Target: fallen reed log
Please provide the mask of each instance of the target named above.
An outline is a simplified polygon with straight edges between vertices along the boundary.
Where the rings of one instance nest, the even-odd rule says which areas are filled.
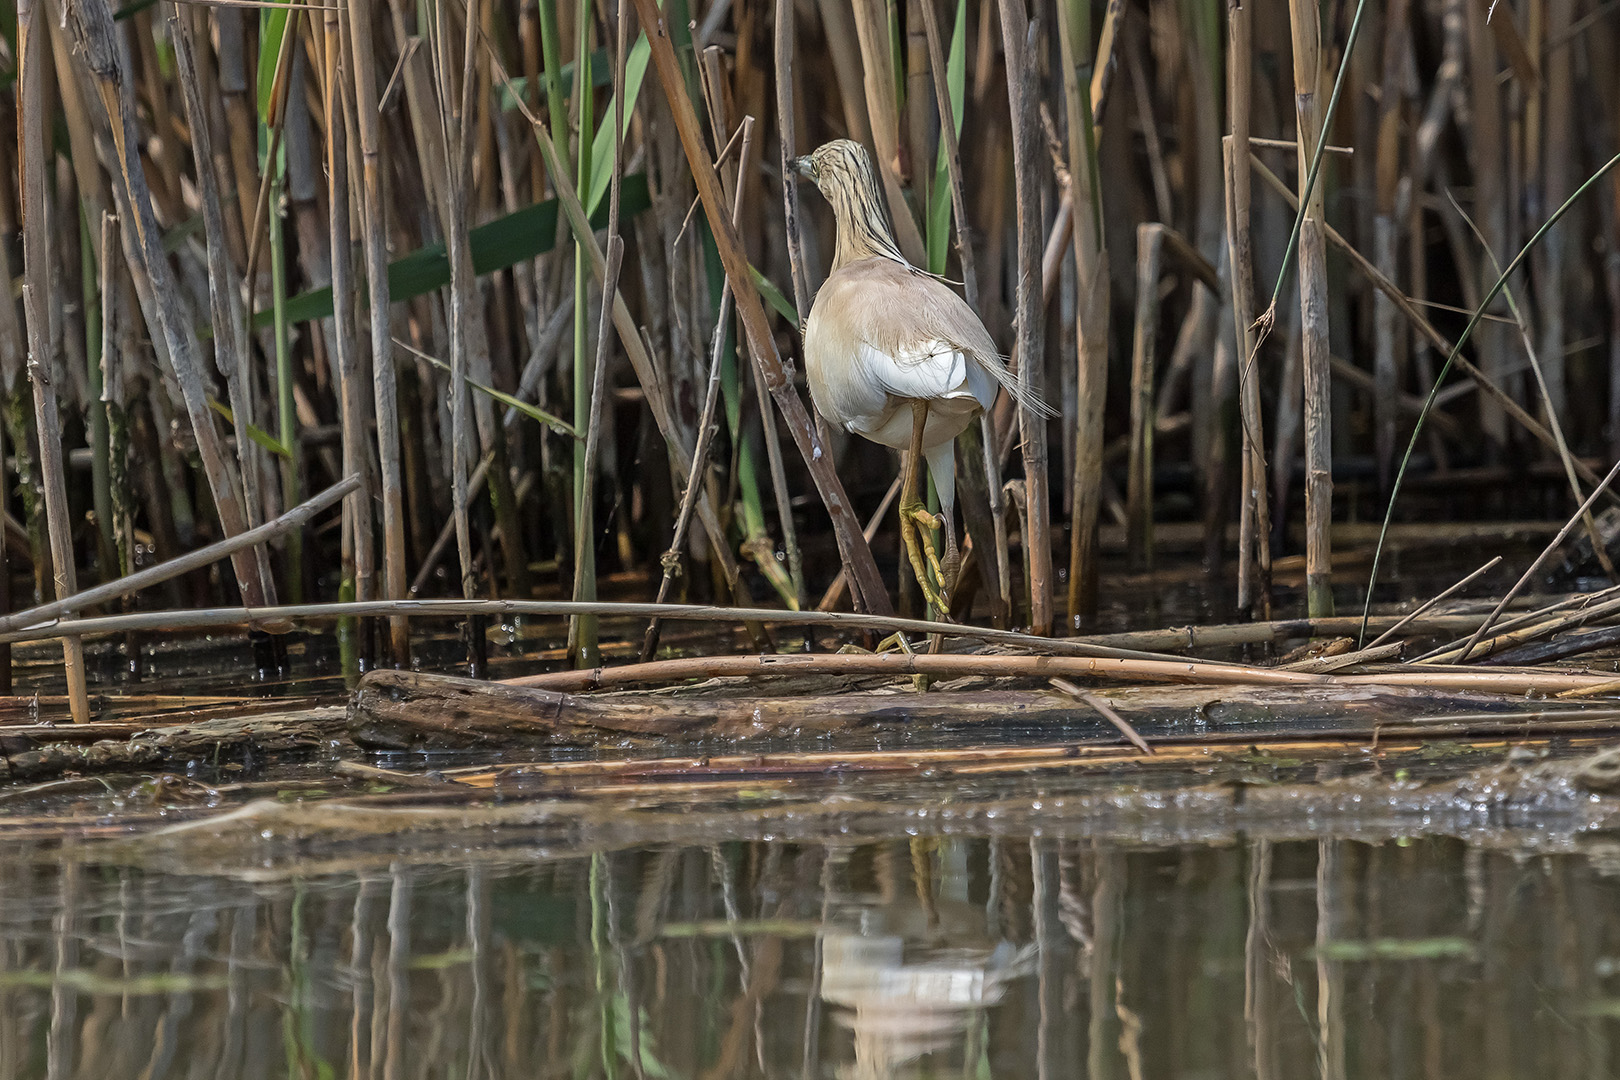
[[[1159,682],[1244,686],[1281,685],[1323,687],[1366,685],[1394,685],[1443,691],[1480,690],[1500,693],[1561,692],[1611,680],[1612,675],[1550,670],[1481,671],[1475,668],[1441,668],[1433,666],[1381,665],[1357,676],[1175,659],[1095,658],[1087,657],[959,654],[778,654],[766,656],[694,657],[627,665],[536,674],[506,681],[505,685],[568,691],[718,677],[821,674],[907,677],[921,675],[948,678],[967,676],[1048,678],[1083,677],[1120,682]]]
[[[1615,728],[1616,718],[1589,722],[1551,720],[1535,735],[1496,719],[1473,718],[1454,721],[1442,732],[1426,724],[1403,728],[1374,726],[1359,730],[1327,730],[1304,734],[1278,733],[1262,740],[1243,732],[1155,741],[1153,756],[1111,739],[1008,747],[963,746],[884,751],[825,751],[671,757],[601,761],[528,762],[442,771],[447,780],[477,789],[498,789],[504,796],[543,790],[550,795],[648,794],[658,788],[733,777],[749,784],[776,777],[898,773],[945,780],[962,776],[988,776],[1042,770],[1113,772],[1123,767],[1165,769],[1204,767],[1241,755],[1253,764],[1280,768],[1291,760],[1331,758],[1376,749],[1385,756],[1421,751],[1436,734],[1464,739],[1467,750],[1491,752],[1561,737],[1571,746],[1602,748],[1601,732]],[[1564,770],[1577,771],[1582,765],[1563,762]],[[1504,740],[1489,746],[1479,746],[1478,740]]]
[[[1306,676],[1271,685],[1204,685],[1185,687],[1138,687],[1080,692],[1092,701],[1046,691],[970,691],[847,693],[816,695],[724,697],[707,694],[581,694],[411,672],[375,671],[362,678],[350,709],[349,732],[356,744],[376,750],[431,751],[455,749],[593,747],[643,740],[735,740],[765,737],[871,736],[881,732],[1041,732],[1047,739],[1061,732],[1075,738],[1113,737],[1110,725],[1138,733],[1138,739],[1183,737],[1194,724],[1201,734],[1239,734],[1251,739],[1327,731],[1407,730],[1415,725],[1442,735],[1560,723],[1578,730],[1620,722],[1620,708],[1573,705],[1551,708],[1507,694],[1390,685]],[[995,661],[1045,658],[990,657]]]
[[[108,737],[89,744],[64,740],[67,731],[37,731],[19,735],[0,728],[0,781],[46,778],[68,772],[103,772],[134,768],[177,767],[193,764],[221,764],[250,756],[262,759],[268,755],[308,755],[326,745],[341,729],[345,714],[342,708],[325,707],[230,718],[144,730],[131,736],[124,725],[107,725]],[[75,725],[74,738],[82,727],[98,728],[93,725]]]
[[[660,684],[695,678],[807,674],[958,677],[969,676],[1050,678],[1056,676],[1242,685],[1315,683],[1320,677],[1275,669],[1168,658],[1164,659],[962,654],[895,654],[841,653],[693,657],[618,666],[551,672],[504,680],[504,685],[566,691],[576,691],[644,683]]]

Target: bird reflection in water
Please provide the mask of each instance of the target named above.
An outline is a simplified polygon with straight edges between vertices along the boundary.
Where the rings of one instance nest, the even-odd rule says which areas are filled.
[[[984,908],[966,903],[946,901],[926,912],[919,906],[851,907],[832,921],[841,928],[823,934],[821,999],[836,1008],[835,1022],[853,1033],[854,1061],[835,1070],[840,1080],[883,1080],[912,1074],[917,1070],[901,1070],[927,1056],[952,1053],[958,1045],[962,1062],[971,1061],[970,1040],[988,1008],[1000,1002],[1009,983],[1035,971],[1036,947],[986,939]],[[950,947],[931,943],[950,940]]]

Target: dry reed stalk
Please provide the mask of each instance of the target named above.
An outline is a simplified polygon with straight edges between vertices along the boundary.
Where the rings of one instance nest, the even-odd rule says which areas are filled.
[[[322,31],[322,80],[328,188],[328,217],[333,295],[333,330],[335,341],[343,472],[363,478],[360,490],[346,500],[341,539],[343,588],[357,601],[373,600],[375,583],[371,467],[367,451],[364,364],[358,350],[355,304],[357,285],[353,275],[349,185],[351,108],[345,99],[348,80],[340,12],[336,7],[325,10]],[[348,633],[340,627],[340,638]],[[345,659],[346,670],[353,670]]]
[[[591,370],[593,378],[584,452],[584,473],[578,503],[584,511],[594,506],[596,475],[610,354],[612,308],[618,292],[623,249],[620,227],[623,157],[625,74],[628,22],[620,12],[614,56],[610,204],[597,347]],[[573,598],[578,601],[595,599],[594,535],[581,528],[575,532]],[[567,651],[575,667],[585,667],[600,654],[597,623],[593,616],[570,618]],[[586,40],[582,29],[582,53]]]
[[[1075,448],[1072,478],[1068,610],[1071,631],[1096,619],[1100,560],[1098,541],[1103,465],[1108,360],[1109,272],[1097,171],[1095,119],[1100,115],[1104,76],[1113,65],[1111,44],[1124,5],[1110,3],[1099,51],[1106,63],[1095,70],[1089,55],[1089,7],[1083,3],[1064,2],[1057,15],[1068,131],[1067,150],[1072,202],[1077,207],[1073,229],[1077,326]]]
[[[1159,275],[1166,228],[1156,223],[1143,223],[1137,230],[1137,292],[1131,374],[1129,457],[1127,489],[1127,554],[1133,571],[1152,568],[1153,480],[1153,389],[1160,300]]]
[[[776,0],[774,23],[774,52],[778,139],[784,215],[784,231],[795,307],[801,326],[808,314],[812,295],[808,283],[799,221],[798,178],[796,171],[789,166],[789,160],[798,155],[795,116],[795,6],[793,0]]]
[[[240,298],[231,285],[236,276],[229,267],[226,220],[213,167],[212,137],[196,65],[192,12],[172,7],[168,23],[175,53],[177,78],[183,88],[187,119],[191,130],[197,180],[203,211],[215,364],[226,384],[236,439],[246,527],[258,527],[263,505],[260,489],[261,453],[248,433],[255,420],[249,348]],[[273,573],[266,549],[254,549],[260,589],[267,603],[277,602]]]
[[[992,620],[999,626],[1009,620],[1012,608],[1010,564],[999,458],[996,454],[995,423],[987,411],[980,416],[976,449],[972,434],[965,441],[964,515],[981,516],[980,505],[988,512],[988,528],[992,543],[979,542],[980,561],[990,560],[993,568],[985,576],[993,581]],[[966,302],[977,312],[981,307],[975,258],[965,194],[957,121],[948,84],[948,66],[933,0],[922,0],[919,7],[930,57],[930,67],[951,196],[955,236]],[[985,475],[981,500],[974,477],[982,467]],[[976,529],[981,537],[985,534],[985,524]],[[969,524],[970,535],[976,530]]]
[[[1474,199],[1488,244],[1498,254],[1508,247],[1507,207],[1508,195],[1504,174],[1507,140],[1504,130],[1496,48],[1487,21],[1487,12],[1474,4],[1465,4],[1467,29],[1468,73],[1465,85],[1472,128],[1469,146],[1473,177]],[[1503,382],[1506,366],[1504,336],[1494,327],[1483,327],[1478,346],[1480,366],[1494,384]],[[1480,401],[1480,422],[1482,428],[1497,446],[1505,443],[1507,432],[1504,410],[1498,401]],[[1494,282],[1483,280],[1488,271],[1481,271],[1476,288],[1482,291]]]
[[[836,612],[793,612],[780,609],[740,608],[673,604],[549,601],[439,599],[435,600],[344,602],[280,606],[274,609],[199,608],[84,619],[64,625],[37,626],[0,634],[0,642],[51,640],[69,634],[78,636],[134,630],[239,627],[256,618],[325,620],[400,615],[417,618],[453,619],[474,616],[489,618],[533,617],[562,618],[580,614],[635,620],[655,618],[706,623],[756,623],[831,627],[848,632],[872,630],[888,633],[935,634],[985,641],[1048,655],[1152,660],[1181,663],[1181,658],[1074,639],[1052,638],[990,628],[858,613]],[[1204,665],[1227,666],[1224,661],[1202,660]]]
[[[1604,594],[1595,594],[1586,598],[1590,602],[1571,611],[1538,619],[1527,616],[1499,625],[1494,636],[1479,641],[1469,648],[1469,655],[1476,660],[1497,654],[1508,648],[1546,639],[1589,625],[1613,620],[1620,612],[1620,600],[1612,599],[1599,601],[1595,598]],[[1414,663],[1422,665],[1455,663],[1463,654],[1467,641],[1457,641],[1416,658]]]
[[[803,561],[789,496],[780,439],[764,380],[759,374],[759,358],[749,351],[755,373],[754,386],[774,498],[776,504],[792,592],[783,596],[792,608],[805,607]],[[732,127],[730,104],[734,96],[725,78],[721,49],[711,46],[703,55],[707,105],[716,145]],[[732,221],[741,236],[743,225],[741,214],[751,203],[744,196],[748,177],[754,170],[754,117],[744,116],[740,130],[736,167],[721,172],[722,189],[729,191],[733,208]],[[766,577],[780,578],[773,546],[759,525],[756,534],[744,541],[743,552],[750,552]],[[756,532],[756,526],[749,526],[747,531]]]
[[[1325,193],[1320,182],[1307,192],[1316,145],[1326,138],[1319,94],[1325,83],[1319,8],[1306,0],[1289,0],[1290,24],[1293,47],[1294,98],[1296,107],[1300,196],[1305,206],[1299,237],[1298,271],[1300,285],[1301,329],[1303,353],[1307,575],[1307,608],[1312,617],[1330,616],[1333,610],[1330,530],[1332,513],[1331,383],[1328,326],[1328,287],[1324,230]]]
[[[831,517],[841,556],[852,571],[856,610],[885,614],[891,609],[870,550],[849,505],[842,484],[806,410],[781,361],[739,239],[726,214],[718,178],[706,155],[696,115],[687,95],[665,22],[653,0],[635,0],[651,51],[728,278],[733,282],[738,310],[759,365],[759,374],[788,424]]]
[[[999,0],[1004,51],[1007,64],[1017,208],[1017,376],[1028,394],[1036,398],[1043,397],[1045,352],[1044,307],[1041,286],[1041,208],[1039,170],[1040,155],[1032,27],[1022,0]],[[1030,592],[1030,628],[1038,634],[1050,633],[1052,626],[1053,576],[1047,472],[1046,422],[1038,415],[1021,408],[1018,415],[1025,474],[1026,508],[1023,547]]]
[[[595,361],[591,370],[590,404],[587,415],[583,476],[578,499],[580,507],[591,507],[594,500],[600,452],[602,413],[608,391],[607,370],[612,304],[617,292],[623,249],[615,219],[607,239],[602,310]],[[572,595],[576,602],[595,600],[594,556],[586,550],[596,542],[594,530],[580,526],[575,531]],[[596,620],[592,615],[570,617],[567,644],[568,654],[576,667],[588,667],[599,654]],[[594,516],[586,512],[580,514],[581,522],[594,522]]]
[[[903,476],[897,475],[869,519],[863,531],[863,535],[869,543],[874,539],[882,522],[898,497],[902,484]],[[845,570],[841,569],[816,606],[814,610],[827,612],[834,611],[848,587],[848,577]]]
[[[476,24],[476,0],[469,0],[465,14],[466,38],[461,59],[463,97],[455,96],[448,12],[442,4],[432,25],[431,42],[436,78],[438,116],[444,156],[439,174],[446,240],[451,272],[450,294],[452,495],[460,569],[460,592],[468,600],[475,594],[466,458],[470,449],[468,371],[472,332],[470,325],[477,300],[471,257],[466,237],[470,219],[470,112],[472,45]],[[468,637],[481,639],[474,627]]]
[[[375,53],[370,16],[373,8],[360,0],[349,0],[346,15],[352,54],[352,77],[361,172],[361,211],[370,322],[373,391],[377,436],[384,558],[380,599],[403,599],[408,595],[399,407],[392,344],[387,263],[388,218],[383,187],[383,165]],[[408,622],[394,619],[389,624],[392,661],[409,668],[411,660]]]
[[[1228,3],[1227,102],[1231,133],[1222,144],[1226,194],[1226,235],[1232,307],[1239,348],[1238,362],[1241,486],[1237,601],[1240,612],[1258,610],[1262,618],[1271,618],[1271,527],[1264,446],[1264,429],[1254,312],[1254,258],[1252,249],[1250,139],[1253,88],[1251,11],[1243,3]]]
[[[28,376],[32,386],[51,551],[54,593],[59,599],[77,592],[74,555],[63,461],[64,451],[54,378],[50,304],[52,293],[46,177],[47,127],[44,76],[44,37],[35,21],[38,10],[33,0],[20,0],[17,8],[18,142],[24,273],[22,294],[28,341]],[[64,639],[64,664],[73,722],[82,724],[90,719],[82,641]]]
[[[1392,281],[1398,277],[1399,251],[1401,149],[1406,142],[1404,129],[1406,94],[1397,90],[1404,80],[1403,64],[1407,35],[1409,0],[1395,0],[1386,14],[1378,113],[1375,176],[1375,209],[1373,221],[1373,263]],[[1375,452],[1381,490],[1388,490],[1396,453],[1398,412],[1396,400],[1405,376],[1404,337],[1397,332],[1396,309],[1387,296],[1374,294],[1374,368],[1376,391],[1373,405]],[[1412,198],[1408,186],[1406,199]]]
[[[245,531],[245,519],[232,466],[225,452],[212,414],[191,317],[181,306],[180,295],[164,250],[146,172],[138,150],[141,140],[133,109],[132,90],[124,71],[111,13],[105,0],[87,0],[69,6],[67,22],[97,94],[105,125],[97,133],[99,157],[115,176],[114,191],[125,254],[147,324],[158,329],[162,355],[166,357],[182,395],[207,482],[223,532],[228,536]],[[239,552],[232,563],[244,602],[250,607],[263,606],[265,598],[259,584],[257,563],[251,552]]]
[[[894,68],[895,50],[891,37],[888,4],[881,0],[853,0],[855,28],[862,62],[864,93],[879,173],[885,193],[896,240],[906,259],[916,266],[927,266],[925,244],[904,194],[902,175],[903,152],[901,144],[897,78]],[[927,162],[911,161],[912,169],[924,169]]]
[[[1129,742],[1144,754],[1149,755],[1154,753],[1153,749],[1141,736],[1104,698],[1083,689],[1068,680],[1060,678],[1053,678],[1048,680],[1053,687],[1078,700],[1100,714],[1121,732]]]

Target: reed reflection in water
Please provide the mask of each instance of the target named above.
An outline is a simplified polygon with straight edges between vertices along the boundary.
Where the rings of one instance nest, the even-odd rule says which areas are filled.
[[[165,875],[32,850],[0,854],[0,1079],[421,1078],[1038,1077],[1350,1077],[1611,1076],[1617,1064],[1608,1044],[1620,1013],[1620,845],[1592,838],[1551,855],[1447,839],[1238,841],[1227,846],[1111,847],[1087,839],[905,838],[844,846],[749,842],[566,855],[457,851],[438,864],[367,863],[305,879]]]

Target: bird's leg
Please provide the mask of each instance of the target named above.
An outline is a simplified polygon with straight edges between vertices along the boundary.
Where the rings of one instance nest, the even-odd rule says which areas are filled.
[[[913,404],[914,428],[911,446],[905,458],[899,511],[902,537],[916,580],[927,602],[940,611],[945,611],[945,600],[929,578],[930,567],[941,582],[945,579],[931,540],[919,530],[919,523],[933,529],[939,526],[939,519],[928,513],[919,496],[918,483],[923,453],[923,441],[928,409],[927,401],[915,400]]]

